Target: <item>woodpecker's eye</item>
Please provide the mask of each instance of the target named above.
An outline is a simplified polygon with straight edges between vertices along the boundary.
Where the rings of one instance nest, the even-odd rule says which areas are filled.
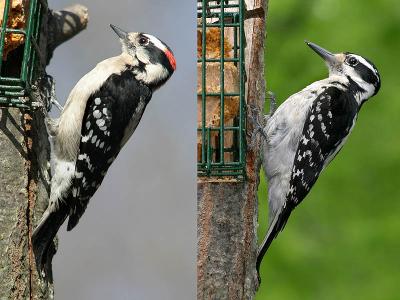
[[[145,37],[141,37],[139,40],[139,44],[142,46],[144,46],[148,44],[149,40],[149,39]]]
[[[347,61],[348,65],[353,66],[353,67],[357,65],[358,63],[358,61],[355,57],[351,57],[347,59]]]

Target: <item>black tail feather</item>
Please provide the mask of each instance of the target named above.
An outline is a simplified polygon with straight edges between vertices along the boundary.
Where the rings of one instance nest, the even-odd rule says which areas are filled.
[[[257,256],[256,267],[258,278],[259,283],[261,283],[260,272],[260,268],[262,260],[266,252],[270,246],[272,242],[276,237],[284,228],[293,208],[287,206],[282,208],[276,213],[274,218],[270,224],[268,231],[261,245],[258,250]]]
[[[75,214],[72,215],[71,214],[68,220],[67,229],[67,231],[71,231],[78,223],[80,218],[80,216],[78,216]]]
[[[38,225],[33,232],[32,239],[33,250],[35,257],[36,265],[39,275],[47,281],[49,282],[53,282],[52,273],[52,259],[56,251],[56,245],[54,239],[59,229],[67,217],[69,212],[69,208],[65,203],[60,201],[59,205],[56,209],[53,205],[49,205]]]

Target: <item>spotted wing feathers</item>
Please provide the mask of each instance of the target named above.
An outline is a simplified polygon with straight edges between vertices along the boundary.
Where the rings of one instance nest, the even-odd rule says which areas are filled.
[[[285,205],[279,209],[271,223],[267,234],[259,250],[257,261],[257,270],[259,270],[262,258],[270,245],[279,232],[283,230],[290,215],[293,210],[307,195],[325,166],[331,161],[341,148],[352,128],[358,112],[358,106],[355,99],[336,87],[328,87],[319,95],[313,103],[306,117],[304,125],[295,156],[290,179]]]
[[[343,145],[354,124],[358,111],[358,106],[355,99],[336,87],[329,87],[315,100],[307,116],[295,157],[286,201],[296,207],[306,196],[316,181],[320,173],[339,151]]]
[[[108,169],[118,154],[125,136],[125,128],[130,127],[136,128],[143,113],[144,109],[151,97],[151,92],[149,88],[139,83],[134,79],[129,77],[131,72],[119,76],[115,75],[110,77],[102,88],[94,95],[88,101],[82,125],[80,147],[76,162],[75,171],[71,189],[71,212],[69,218],[67,230],[71,230],[75,227],[85,210],[90,199],[99,187]],[[135,123],[132,127],[132,119]]]
[[[75,173],[72,185],[72,208],[68,223],[68,230],[71,230],[77,223],[82,213],[83,213],[90,198],[99,187],[108,169],[116,154],[114,149],[111,148],[111,134],[112,112],[111,102],[105,97],[103,98],[97,97],[88,104],[85,121],[82,125],[82,135],[80,145],[80,151],[76,160]]]

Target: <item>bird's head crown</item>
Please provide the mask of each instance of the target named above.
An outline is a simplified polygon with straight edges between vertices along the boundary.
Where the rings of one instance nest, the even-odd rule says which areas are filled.
[[[157,88],[161,86],[173,73],[176,69],[176,61],[172,51],[166,44],[154,36],[149,34],[136,32],[127,32],[116,26],[110,25],[120,39],[122,46],[122,52],[131,56],[133,60],[133,66],[138,73],[138,79],[144,81],[145,83]]]
[[[381,85],[380,75],[374,64],[369,60],[359,55],[348,52],[334,54],[319,46],[313,43],[306,41],[307,45],[325,60],[328,67],[330,76],[335,75],[344,77],[356,86],[359,92],[363,94],[366,99],[377,94]]]

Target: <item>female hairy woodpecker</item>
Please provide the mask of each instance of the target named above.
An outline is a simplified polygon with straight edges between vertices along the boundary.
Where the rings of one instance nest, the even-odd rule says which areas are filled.
[[[157,38],[149,34],[133,32],[129,33],[115,26],[110,25],[120,39],[122,46],[122,54],[102,61],[91,71],[82,78],[78,82],[71,92],[59,119],[55,123],[54,127],[49,130],[52,136],[53,148],[52,158],[53,172],[51,187],[50,202],[32,236],[33,248],[39,273],[48,280],[52,280],[51,267],[51,259],[55,251],[54,238],[62,223],[69,217],[67,229],[69,231],[75,227],[86,208],[90,199],[99,187],[108,169],[124,145],[137,127],[153,92],[163,85],[170,77],[176,69],[176,61],[170,48]]]
[[[297,93],[289,97],[276,111],[266,118],[267,122],[263,130],[266,137],[263,150],[264,156],[263,166],[268,180],[269,224],[269,229],[259,249],[256,264],[258,275],[262,259],[271,243],[278,233],[282,231],[292,211],[307,195],[320,174],[341,149],[354,126],[360,109],[363,103],[379,91],[381,83],[378,71],[372,62],[358,55],[346,52],[337,54],[333,54],[317,45],[310,42],[305,43],[326,61],[329,71],[329,77],[313,83]]]

